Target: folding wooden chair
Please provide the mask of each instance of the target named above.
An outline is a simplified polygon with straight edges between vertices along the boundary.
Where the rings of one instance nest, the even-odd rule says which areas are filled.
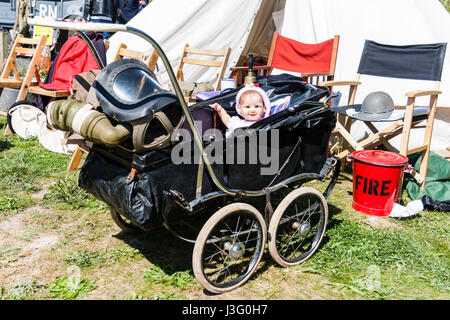
[[[302,77],[304,82],[316,84],[320,81],[329,81],[334,79],[334,75],[336,64],[340,35],[335,35],[333,38],[317,44],[307,44],[282,36],[275,32],[272,41],[267,62],[265,66],[254,66],[253,70],[260,75],[265,76],[270,75],[274,69],[297,73]],[[235,79],[238,85],[242,84],[243,74],[241,74],[249,69],[246,66],[230,68]]]
[[[224,74],[228,61],[230,54],[232,48],[228,47],[224,50],[215,50],[194,48],[189,46],[189,44],[186,44],[183,50],[179,64],[176,73],[177,80],[184,81],[183,68],[186,64],[197,65],[208,67],[213,67],[218,68],[217,79],[213,86],[214,90],[220,90],[221,80]],[[205,59],[188,57],[188,55],[194,55],[209,56],[209,59]],[[196,100],[189,97],[185,97],[187,102],[195,101]]]
[[[126,44],[122,43],[119,47],[114,58],[113,57],[113,61],[117,61],[124,58],[133,58],[138,60],[142,60],[153,72],[155,68],[159,57],[158,53],[154,50],[147,56],[144,52],[128,49],[127,48]]]
[[[40,62],[47,37],[43,36],[38,39],[25,38],[23,35],[19,34],[16,39],[12,47],[4,68],[0,77],[0,95],[4,88],[20,88],[16,101],[24,100],[28,92],[31,87],[41,83],[39,72],[37,67]],[[21,78],[19,71],[16,64],[16,59],[18,55],[31,57],[31,60],[24,78]],[[6,116],[6,112],[0,110],[0,115]],[[6,132],[9,133],[9,129],[8,126]],[[33,77],[35,77],[35,81],[33,81]]]
[[[71,78],[80,72],[88,71],[88,69],[99,69],[100,67],[92,55],[88,53],[85,55],[82,47],[77,44],[80,43],[84,43],[82,39],[71,35],[63,45],[55,62],[53,80],[49,83],[38,86],[30,87],[29,92],[39,95],[50,97],[50,101],[61,98],[69,97],[70,93],[70,87],[69,83]],[[53,84],[57,79],[59,83],[64,83],[64,89],[55,89]],[[91,52],[86,44],[87,52]],[[77,54],[73,55],[73,50],[76,50]],[[70,68],[66,70],[66,66],[70,65]],[[67,60],[66,55],[70,56]],[[60,67],[63,71],[58,70]],[[58,86],[55,88],[59,88],[62,86]],[[47,89],[49,87],[52,89]]]
[[[344,114],[339,114],[335,132],[342,137],[342,150],[337,155],[342,159],[354,150],[373,149],[382,144],[389,150],[406,156],[416,152],[422,152],[423,159],[420,169],[419,174],[415,173],[415,178],[424,189],[429,157],[433,126],[435,116],[440,84],[446,47],[447,43],[440,43],[398,46],[381,44],[366,39],[355,81],[329,81],[318,83],[323,86],[350,86],[349,93],[348,106],[337,107],[335,110]],[[434,90],[426,90],[412,91],[405,94],[407,98],[406,106],[395,106],[396,110],[404,108],[404,114],[401,119],[393,121],[392,124],[382,129],[377,129],[371,121],[363,121],[373,134],[361,141],[356,141],[350,133],[352,120],[358,120],[357,118],[341,111],[353,106],[357,109],[359,105],[354,104],[357,87],[361,84],[360,79],[361,75],[403,79],[426,80],[434,83]],[[419,128],[424,119],[426,124],[423,144],[413,148],[409,148],[410,133],[412,128]],[[416,114],[416,97],[430,96],[428,108],[424,114]],[[400,151],[396,150],[388,141],[394,137],[402,133]]]

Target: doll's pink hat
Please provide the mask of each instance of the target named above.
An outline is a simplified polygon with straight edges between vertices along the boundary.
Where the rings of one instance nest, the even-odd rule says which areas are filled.
[[[263,99],[263,100],[265,107],[265,113],[264,118],[268,117],[270,114],[270,101],[265,91],[261,89],[258,85],[259,84],[252,83],[248,84],[240,90],[239,91],[236,97],[236,111],[241,115],[238,109],[238,106],[242,95],[246,92],[250,91],[254,91],[258,93]]]

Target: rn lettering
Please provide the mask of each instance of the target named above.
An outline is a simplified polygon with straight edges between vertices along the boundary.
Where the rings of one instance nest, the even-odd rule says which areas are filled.
[[[391,184],[392,180],[381,181],[374,179],[368,179],[368,178],[357,175],[356,174],[355,190],[359,190],[363,188],[362,192],[368,194],[368,195],[383,196],[389,196],[390,193],[386,190],[389,188],[389,184]]]

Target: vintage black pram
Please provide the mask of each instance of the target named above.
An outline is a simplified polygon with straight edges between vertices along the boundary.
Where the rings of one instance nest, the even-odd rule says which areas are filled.
[[[289,107],[225,138],[225,128],[208,104],[219,102],[231,115],[235,114],[235,98],[239,88],[225,92],[210,100],[187,106],[166,56],[157,43],[146,34],[134,28],[120,25],[70,23],[41,21],[36,19],[29,23],[71,30],[126,31],[136,34],[149,41],[158,52],[169,74],[176,95],[161,88],[153,74],[144,64],[134,60],[123,60],[107,65],[93,83],[101,108],[96,112],[116,127],[125,128],[119,138],[112,134],[114,142],[101,143],[91,132],[83,136],[95,142],[80,172],[79,183],[81,187],[109,205],[113,220],[125,231],[147,231],[164,226],[179,237],[194,244],[192,263],[194,274],[200,284],[209,291],[219,293],[231,290],[241,285],[252,275],[261,259],[267,242],[270,254],[276,262],[283,266],[295,265],[308,259],[318,248],[325,232],[328,215],[328,207],[325,199],[331,191],[339,175],[339,161],[335,158],[327,158],[328,142],[336,120],[333,112],[329,110],[328,101],[318,102],[329,94],[326,88],[308,85],[293,77],[283,78],[271,77],[259,80],[260,87],[265,90],[272,102],[289,98]],[[191,239],[175,227],[180,222],[193,221],[199,215],[206,216],[205,222]],[[304,182],[316,180],[331,180],[323,194],[312,187],[301,187]],[[257,206],[253,200],[259,200],[262,205]],[[282,194],[287,196],[275,201]]]

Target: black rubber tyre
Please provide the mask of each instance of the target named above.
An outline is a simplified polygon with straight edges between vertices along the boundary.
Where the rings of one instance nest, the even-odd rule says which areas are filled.
[[[122,215],[115,210],[111,208],[110,209],[110,213],[112,218],[116,225],[124,231],[127,232],[132,233],[136,233],[142,231],[142,229],[135,225],[130,221],[127,219]]]
[[[267,236],[265,222],[260,212],[251,205],[243,203],[233,203],[222,208],[209,218],[201,230],[195,242],[192,261],[194,274],[198,282],[207,290],[214,293],[221,293],[233,290],[247,281],[256,269],[263,255]]]
[[[286,267],[299,264],[308,259],[318,248],[325,232],[328,216],[328,207],[325,198],[320,192],[313,188],[307,187],[303,187],[294,190],[287,195],[281,202],[276,209],[269,224],[269,240],[268,244],[269,252],[275,262],[282,266]]]

